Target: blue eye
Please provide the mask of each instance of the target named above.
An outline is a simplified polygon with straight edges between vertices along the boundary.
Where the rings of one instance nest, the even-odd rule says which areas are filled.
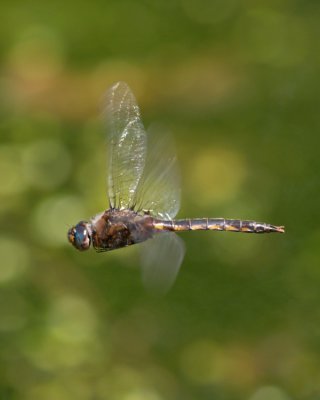
[[[81,225],[77,225],[76,227],[75,234],[75,240],[78,246],[81,247],[84,241],[86,240],[87,236],[87,231],[85,227]]]
[[[79,250],[86,250],[90,247],[91,239],[90,237],[88,228],[87,223],[83,222],[79,222],[76,226],[71,228],[68,233],[68,238],[72,245]]]

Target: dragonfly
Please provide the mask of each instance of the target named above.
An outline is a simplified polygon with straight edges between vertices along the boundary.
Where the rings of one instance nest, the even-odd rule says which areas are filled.
[[[174,283],[185,254],[185,246],[183,241],[175,232],[204,230],[215,231],[224,231],[261,234],[266,233],[285,233],[284,227],[253,221],[236,219],[212,218],[175,219],[180,207],[180,185],[176,154],[170,135],[163,133],[146,131],[142,122],[139,108],[134,95],[128,85],[123,82],[117,82],[106,93],[103,103],[103,112],[108,134],[108,164],[107,185],[108,209],[85,221],[81,221],[68,230],[68,240],[77,250],[84,251],[92,247],[99,252],[109,251],[141,243],[141,267],[143,284],[149,289],[165,293]]]

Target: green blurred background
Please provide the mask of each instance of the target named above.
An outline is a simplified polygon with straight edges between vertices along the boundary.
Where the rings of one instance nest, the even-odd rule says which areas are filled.
[[[152,400],[178,399],[257,400],[320,399],[320,322],[319,137],[319,65],[320,3],[316,1],[201,0],[77,1],[6,1],[0,5],[0,212],[1,224],[0,247],[0,399],[65,400],[69,399]],[[197,232],[183,234],[187,247],[187,254],[176,283],[166,297],[159,298],[145,292],[140,282],[138,246],[105,254],[76,252],[67,242],[66,233],[69,226],[107,208],[105,181],[105,131],[99,116],[100,99],[107,87],[117,80],[126,81],[135,93],[141,108],[144,123],[161,122],[171,131],[175,139],[182,177],[182,205],[179,217],[223,217],[253,219],[286,226],[286,235],[234,235],[229,233]]]

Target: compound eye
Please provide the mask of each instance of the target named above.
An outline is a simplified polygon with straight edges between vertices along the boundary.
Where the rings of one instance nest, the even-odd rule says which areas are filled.
[[[69,230],[68,235],[69,241],[79,250],[87,250],[90,246],[90,238],[88,230],[86,223],[80,222],[74,227]]]

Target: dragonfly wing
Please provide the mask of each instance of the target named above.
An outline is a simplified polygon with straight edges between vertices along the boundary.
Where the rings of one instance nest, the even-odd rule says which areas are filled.
[[[171,219],[175,217],[180,207],[180,178],[178,169],[174,143],[170,134],[164,129],[159,126],[153,126],[148,132],[148,150],[145,167],[145,172],[139,184],[137,191],[137,198],[136,211],[147,210],[152,215],[158,218],[167,219]]]
[[[111,87],[107,92],[104,99],[103,112],[108,128],[108,149],[109,153],[108,162],[109,166],[108,185],[108,194],[110,206],[114,208],[133,208],[136,202],[136,191],[144,169],[145,164],[147,140],[145,130],[140,117],[140,111],[134,96],[127,84],[123,82],[118,82]]]
[[[142,267],[142,280],[144,285],[148,290],[159,294],[163,294],[167,292],[175,281],[185,254],[185,246],[183,240],[174,233],[172,232],[164,232],[156,235],[151,239],[141,245],[142,249],[141,253],[142,257],[141,263]]]

